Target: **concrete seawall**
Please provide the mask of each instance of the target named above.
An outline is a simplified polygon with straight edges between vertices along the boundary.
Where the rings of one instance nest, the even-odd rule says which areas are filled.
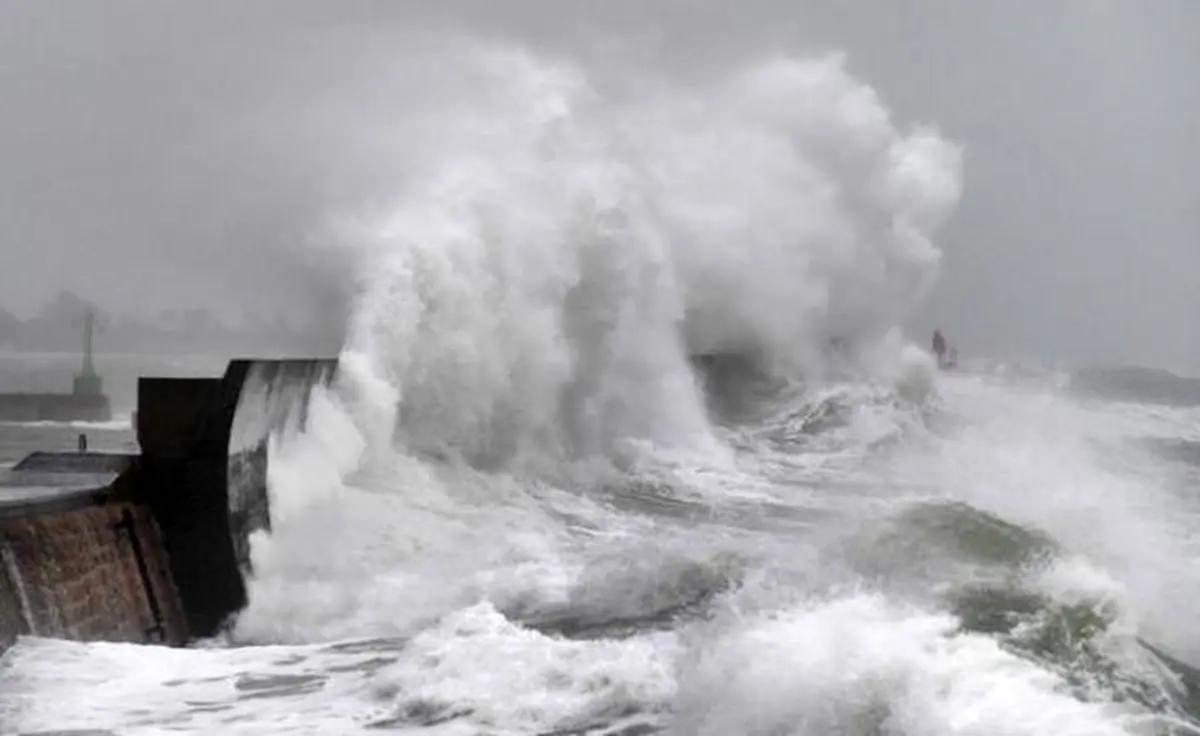
[[[332,360],[235,361],[219,379],[141,378],[136,423],[139,455],[93,453],[34,453],[0,476],[0,652],[24,635],[178,645],[216,634],[246,602],[245,576],[251,574],[247,539],[254,530],[271,525],[267,489],[268,439],[274,431],[303,424],[308,398],[314,386],[331,380],[337,364]]]
[[[187,637],[157,527],[147,509],[124,498],[119,482],[107,488],[83,489],[70,495],[49,495],[0,506],[0,643],[7,644],[20,634],[87,640],[100,639],[181,644]],[[68,482],[62,466],[78,462],[114,459],[102,456],[33,455],[11,471],[9,479]]]

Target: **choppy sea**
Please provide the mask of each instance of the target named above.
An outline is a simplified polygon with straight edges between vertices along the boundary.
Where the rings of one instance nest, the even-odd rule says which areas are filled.
[[[1200,556],[1197,488],[1200,410],[1175,391],[1136,391],[1109,379],[979,364],[942,374],[895,329],[918,308],[945,266],[936,236],[970,181],[958,146],[929,125],[894,119],[875,90],[851,76],[843,56],[767,56],[681,82],[647,68],[621,74],[523,46],[461,35],[398,49],[372,110],[395,98],[395,125],[332,125],[389,185],[370,206],[331,212],[335,258],[357,275],[335,384],[313,390],[306,429],[275,436],[269,451],[271,533],[253,538],[249,604],[221,637],[183,649],[23,638],[0,659],[0,732],[7,734],[338,734],[679,736],[1129,734],[1191,733],[1198,731]],[[12,461],[35,445],[74,445],[77,426],[0,427],[0,453]],[[91,447],[128,448],[130,434],[121,425],[88,428]],[[101,362],[118,407],[132,407],[129,371]]]
[[[817,393],[778,386],[756,392],[716,426],[728,459],[670,457],[540,482],[451,462],[428,466],[423,485],[388,482],[385,476],[315,489],[312,435],[276,448],[273,493],[307,493],[275,504],[276,532],[261,549],[251,605],[228,636],[187,649],[25,638],[0,660],[0,714],[6,733],[160,734],[165,733],[681,734],[1188,733],[1200,725],[1188,662],[1200,662],[1192,602],[1200,592],[1199,409],[1071,390],[1070,376],[1016,374],[993,368],[940,374],[929,397],[915,404],[861,383],[830,384]],[[78,427],[5,425],[0,440],[6,459],[62,436],[68,447]],[[131,441],[118,423],[90,428],[117,450]],[[329,418],[318,445],[350,441]]]

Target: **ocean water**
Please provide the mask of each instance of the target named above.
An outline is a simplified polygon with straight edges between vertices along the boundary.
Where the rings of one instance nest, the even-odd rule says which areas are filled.
[[[702,85],[679,88],[645,79],[618,92],[577,66],[514,49],[462,42],[429,67],[404,136],[423,186],[401,189],[392,204],[343,219],[345,255],[362,269],[336,382],[312,392],[306,429],[274,437],[270,449],[271,534],[253,538],[249,605],[222,636],[187,649],[22,638],[0,661],[0,729],[3,733],[152,734],[722,734],[1160,734],[1200,730],[1195,689],[1200,646],[1191,603],[1200,595],[1195,408],[1072,390],[1070,376],[980,364],[944,374],[897,329],[939,275],[936,229],[960,196],[959,151],[930,128],[899,126],[870,87],[849,75],[838,57],[768,59]]]

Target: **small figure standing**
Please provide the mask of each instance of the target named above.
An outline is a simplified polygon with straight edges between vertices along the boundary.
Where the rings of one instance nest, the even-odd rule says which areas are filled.
[[[945,356],[947,347],[945,339],[939,329],[935,329],[932,340],[933,351],[937,358],[937,363],[939,368],[946,368]]]

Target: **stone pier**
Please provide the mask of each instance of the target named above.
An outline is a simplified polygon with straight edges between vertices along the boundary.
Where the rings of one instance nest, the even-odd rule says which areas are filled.
[[[140,382],[136,428],[140,450],[136,455],[95,452],[34,453],[0,476],[0,653],[22,635],[178,645],[217,633],[246,602],[245,576],[250,573],[247,539],[256,529],[269,528],[270,518],[266,482],[268,438],[275,432],[302,427],[312,389],[329,381],[337,365],[331,360],[235,361],[219,379],[142,378]]]

